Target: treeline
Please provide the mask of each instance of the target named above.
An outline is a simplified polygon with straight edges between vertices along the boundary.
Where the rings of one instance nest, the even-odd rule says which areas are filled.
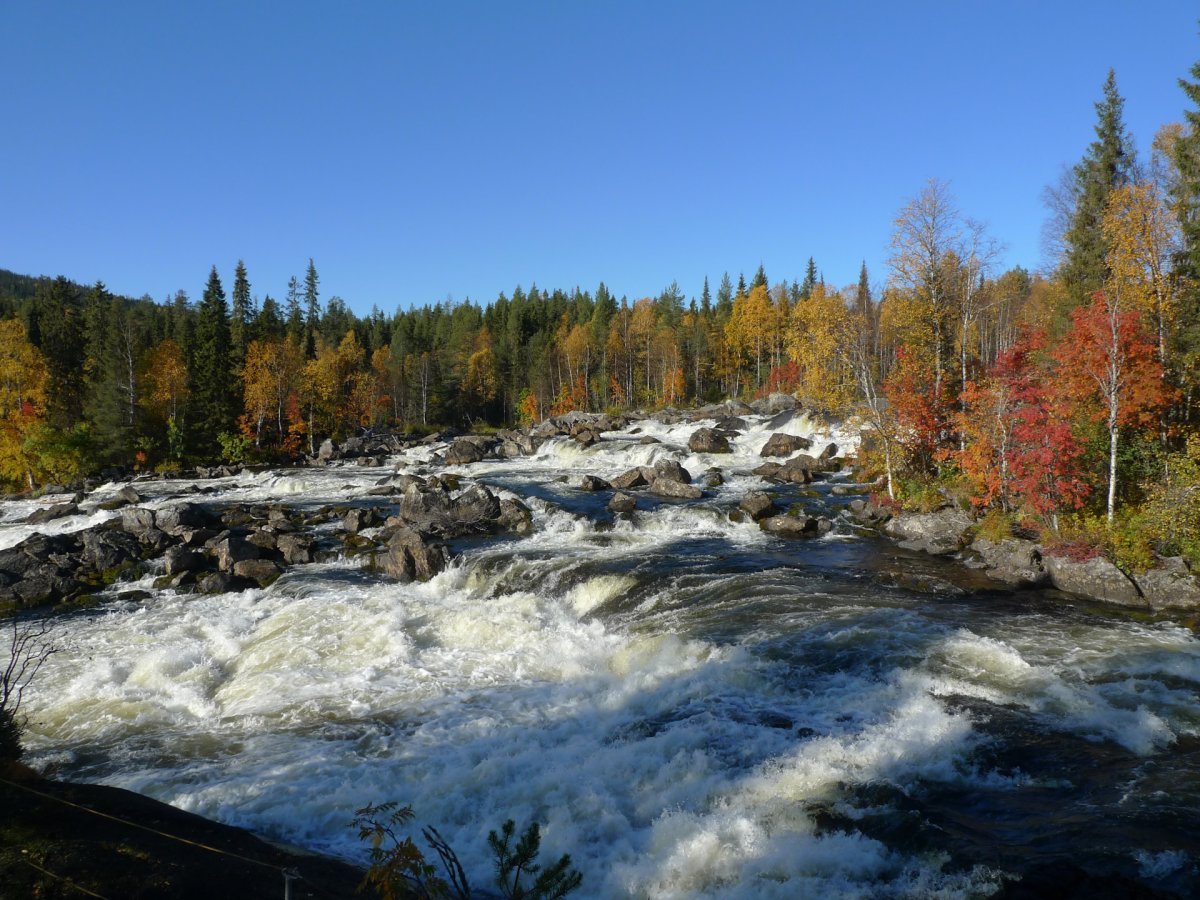
[[[172,467],[217,456],[277,458],[312,452],[318,441],[370,427],[420,428],[533,421],[561,412],[681,405],[785,390],[811,408],[860,417],[870,426],[865,462],[878,468],[896,502],[934,504],[952,495],[995,513],[995,521],[1062,533],[1062,516],[1100,515],[1108,529],[1137,516],[1167,518],[1179,534],[1152,539],[1158,551],[1179,550],[1189,527],[1199,534],[1200,457],[1200,84],[1180,81],[1192,109],[1160,130],[1146,158],[1139,157],[1123,122],[1123,102],[1111,72],[1097,104],[1096,139],[1049,196],[1059,257],[1052,272],[998,271],[999,245],[986,229],[959,210],[946,184],[931,180],[900,210],[894,222],[885,281],[874,285],[864,263],[856,284],[826,285],[811,257],[802,278],[771,282],[761,264],[751,278],[723,276],[690,299],[674,283],[654,297],[618,298],[602,283],[594,291],[517,288],[488,304],[446,303],[359,318],[336,296],[323,303],[316,266],[288,283],[283,300],[253,296],[247,268],[238,261],[228,297],[215,266],[197,303],[182,292],[162,302],[113,296],[105,286],[0,274],[0,476],[30,486],[104,464]]]

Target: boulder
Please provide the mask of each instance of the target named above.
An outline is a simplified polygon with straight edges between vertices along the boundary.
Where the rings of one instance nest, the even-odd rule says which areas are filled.
[[[501,508],[499,499],[485,486],[475,483],[463,491],[454,499],[452,504],[454,519],[458,528],[479,531],[487,531],[500,516]]]
[[[698,499],[703,496],[703,492],[700,488],[690,484],[663,477],[658,477],[649,485],[648,492],[656,496],[673,499]]]
[[[654,477],[654,469],[640,466],[632,469],[613,479],[611,483],[612,487],[619,490],[625,490],[647,486]]]
[[[523,536],[533,533],[533,522],[532,511],[523,502],[506,498],[500,501],[500,514],[497,522],[502,529]]]
[[[692,480],[690,473],[676,461],[671,459],[660,459],[653,465],[653,477],[649,478],[652,482],[664,479],[685,484],[690,484]]]
[[[415,580],[425,581],[444,570],[449,558],[448,552],[444,546],[430,542],[417,531],[409,527],[402,527],[393,532],[386,545],[386,552],[376,563],[387,575],[405,582]]]
[[[849,509],[851,516],[862,525],[877,526],[889,520],[893,514],[885,508],[875,504],[868,500],[858,498],[850,502]]]
[[[735,416],[725,416],[716,420],[715,427],[720,431],[734,434],[744,432],[749,429],[749,424],[745,419]]]
[[[723,485],[725,481],[721,470],[714,467],[706,470],[702,477],[702,479],[706,487],[713,488]]]
[[[585,491],[592,492],[612,489],[612,485],[607,481],[594,475],[585,475],[581,481],[579,489]]]
[[[259,548],[243,538],[236,536],[227,536],[217,541],[213,548],[219,570],[223,572],[233,572],[235,564],[242,561],[258,559],[260,555]]]
[[[838,455],[840,450],[836,443],[831,442],[824,448],[818,456],[818,460],[829,465],[833,462]]]
[[[1190,572],[1184,560],[1178,556],[1162,560],[1157,568],[1136,576],[1135,579],[1147,602],[1156,610],[1171,607],[1200,607],[1200,579]]]
[[[185,572],[197,572],[202,571],[207,567],[208,559],[203,553],[181,546],[175,546],[168,548],[163,557],[166,575],[173,576]]]
[[[756,491],[746,494],[740,501],[739,508],[743,511],[752,519],[757,521],[777,513],[778,509],[769,495],[760,491]]]
[[[97,529],[81,532],[81,539],[83,547],[80,559],[83,564],[101,573],[117,569],[132,561],[139,559],[142,552],[141,544],[136,538],[119,530]]]
[[[341,523],[344,530],[353,534],[381,523],[381,519],[377,510],[370,508],[355,508],[346,512]]]
[[[760,519],[759,524],[761,529],[773,535],[789,538],[812,537],[822,533],[821,522],[818,518],[806,515],[777,515]]]
[[[481,461],[486,457],[486,449],[478,443],[467,438],[461,438],[454,442],[444,455],[444,464],[449,465],[465,465]]]
[[[608,504],[609,510],[615,513],[622,514],[632,513],[636,509],[637,501],[634,496],[626,493],[619,492],[614,493]]]
[[[693,432],[688,441],[688,448],[694,453],[722,454],[731,452],[729,442],[725,435],[713,428],[703,427]]]
[[[225,593],[231,589],[233,582],[233,578],[231,574],[223,572],[210,572],[202,577],[197,581],[196,588],[202,594],[214,594]]]
[[[265,587],[274,582],[280,576],[280,569],[275,562],[265,559],[250,559],[237,561],[233,567],[234,577],[247,579],[255,582],[261,587]]]
[[[156,527],[169,534],[178,535],[186,529],[200,529],[213,523],[213,517],[201,506],[187,502],[181,502],[162,507],[156,511],[155,516]]]
[[[1100,556],[1084,561],[1076,561],[1061,557],[1046,555],[1043,561],[1051,583],[1060,590],[1086,598],[1119,605],[1146,608],[1149,604],[1135,581],[1124,573],[1112,561]]]
[[[760,451],[760,457],[786,457],[800,450],[808,450],[811,446],[811,441],[806,438],[776,431],[768,440]]]
[[[1048,579],[1039,546],[1030,541],[1011,538],[996,542],[980,537],[971,544],[971,549],[978,553],[984,562],[988,576],[1015,586],[1030,586],[1042,584]]]
[[[143,507],[129,507],[121,510],[121,526],[126,532],[139,537],[151,529],[156,529],[156,519],[154,511]]]
[[[572,435],[573,439],[579,443],[583,447],[590,447],[600,442],[601,438],[599,432],[589,429],[582,429]]]
[[[312,549],[313,539],[307,535],[294,533],[280,534],[276,540],[276,548],[286,564],[291,565],[310,563],[313,559]]]
[[[966,544],[974,522],[965,511],[955,507],[948,507],[931,513],[906,513],[890,519],[884,527],[885,533],[899,540],[903,547],[935,554],[955,553]]]
[[[24,519],[26,524],[42,524],[77,513],[79,506],[75,503],[70,501],[56,504],[35,511]]]

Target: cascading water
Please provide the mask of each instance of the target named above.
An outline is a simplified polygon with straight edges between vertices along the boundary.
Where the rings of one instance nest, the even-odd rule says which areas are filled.
[[[150,599],[118,600],[66,620],[69,650],[50,659],[30,700],[32,761],[67,777],[128,787],[204,815],[358,861],[364,854],[348,823],[358,806],[398,798],[451,841],[476,882],[490,881],[485,835],[505,819],[542,822],[546,855],[571,852],[589,897],[984,896],[1031,862],[1065,859],[1186,894],[1200,858],[1200,644],[1188,628],[1067,605],[1043,594],[999,591],[954,564],[907,552],[844,525],[821,539],[786,542],[727,515],[739,496],[762,483],[748,472],[771,431],[756,419],[727,456],[698,456],[680,448],[694,427],[641,423],[638,434],[613,433],[593,449],[553,440],[531,458],[466,466],[461,473],[528,499],[536,518],[533,536],[470,542],[450,569],[424,584],[390,584],[349,561],[293,567],[269,589],[202,597],[155,590],[142,580]],[[572,487],[585,472],[608,476],[665,456],[679,458],[694,475],[719,464],[728,480],[697,502],[642,500],[632,520],[612,521],[600,496]],[[223,479],[208,501],[277,501],[315,506],[360,498],[380,472],[350,467]],[[9,504],[0,521],[0,546],[12,546],[32,529],[15,523],[34,506]],[[828,514],[845,501],[819,486],[785,496]],[[184,482],[147,482],[150,506],[188,490]],[[825,442],[849,439],[795,419],[789,429]],[[103,518],[99,513],[52,523],[44,529],[82,528]],[[396,459],[401,469],[419,466],[436,447]]]

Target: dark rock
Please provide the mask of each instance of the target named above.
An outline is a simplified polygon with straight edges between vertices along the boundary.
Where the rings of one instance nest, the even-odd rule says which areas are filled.
[[[425,581],[444,570],[449,558],[448,552],[443,545],[428,542],[424,536],[412,528],[402,527],[391,535],[387,544],[387,552],[375,562],[387,575],[402,581],[420,580]]]
[[[821,452],[818,457],[820,461],[828,463],[834,460],[840,452],[837,444],[830,442]]]
[[[150,528],[136,536],[145,549],[144,557],[157,556],[174,543],[172,538],[164,532],[157,528]]]
[[[248,579],[254,581],[261,587],[266,587],[277,579],[281,571],[275,562],[265,559],[248,559],[236,562],[233,567],[233,573],[235,577]]]
[[[820,532],[820,521],[815,517],[804,515],[777,515],[764,518],[759,521],[760,529],[777,536],[791,538],[817,536]]]
[[[655,445],[662,443],[659,439],[650,435],[643,435],[638,441],[638,445]]]
[[[809,484],[813,479],[813,472],[820,469],[820,464],[810,456],[801,454],[782,464],[771,462],[765,463],[754,469],[753,474],[758,475],[769,481],[780,483]]]
[[[345,531],[355,534],[365,529],[380,524],[381,520],[378,511],[370,508],[357,508],[347,511],[342,520],[342,527]]]
[[[776,431],[768,440],[760,451],[760,457],[786,457],[800,450],[808,450],[811,446],[811,441],[806,438]]]
[[[715,427],[720,431],[734,434],[744,432],[750,427],[746,420],[735,416],[725,416],[716,420]]]
[[[478,443],[467,438],[462,438],[454,442],[444,455],[444,464],[449,465],[465,465],[481,461],[486,457],[486,449]]]
[[[594,492],[594,491],[611,490],[613,486],[607,481],[594,475],[585,475],[581,481],[580,490]]]
[[[57,519],[76,514],[78,510],[77,504],[73,502],[62,502],[35,511],[24,519],[26,524],[43,524]]]
[[[652,482],[663,479],[689,485],[692,480],[690,473],[676,461],[671,459],[660,459],[654,463]]]
[[[164,555],[165,573],[169,576],[173,576],[183,572],[198,572],[207,568],[208,560],[203,553],[181,546],[175,546],[168,549]]]
[[[636,498],[629,494],[618,492],[613,495],[608,504],[609,510],[615,513],[627,514],[632,512],[636,509],[637,503]]]
[[[600,442],[601,438],[599,432],[589,429],[584,429],[572,434],[574,440],[584,447],[590,447]]]
[[[156,528],[156,519],[154,511],[143,507],[130,507],[121,510],[121,527],[127,532],[139,537],[151,529]]]
[[[233,572],[235,564],[242,561],[259,559],[260,549],[243,538],[235,536],[227,536],[217,541],[213,548],[219,570],[223,572]]]
[[[1083,597],[1119,605],[1146,608],[1149,604],[1134,581],[1109,560],[1101,556],[1080,562],[1064,558],[1047,555],[1043,557],[1043,563],[1053,585],[1060,590]]]
[[[500,515],[500,501],[486,486],[475,484],[466,489],[453,500],[453,513],[456,524],[461,529],[487,531],[489,523],[494,522]]]
[[[523,536],[533,533],[533,522],[532,511],[525,504],[518,500],[506,499],[500,500],[500,514],[497,522],[502,529]]]
[[[204,527],[212,524],[214,520],[213,516],[201,506],[187,502],[181,502],[162,507],[156,511],[155,518],[157,527],[169,534],[177,535],[185,529],[195,529]]]
[[[980,536],[971,545],[971,549],[978,553],[985,562],[987,576],[1014,585],[1024,586],[1042,584],[1048,579],[1039,547],[1031,541],[1009,538],[996,543]]]
[[[247,536],[247,541],[263,551],[274,551],[277,546],[277,536],[272,532],[265,530],[256,530]]]
[[[702,477],[705,486],[709,488],[714,488],[723,485],[725,480],[721,471],[715,468],[711,468],[706,471]]]
[[[664,477],[659,477],[652,482],[648,489],[650,493],[660,497],[675,499],[698,499],[703,496],[703,492],[699,487]]]
[[[849,509],[853,518],[862,524],[872,526],[879,525],[889,520],[892,515],[890,511],[867,500],[861,499],[855,499],[850,502]]]
[[[639,466],[626,472],[612,480],[611,485],[614,489],[625,490],[646,486],[654,478],[654,469]]]
[[[216,594],[228,592],[233,585],[233,576],[225,572],[211,572],[200,578],[197,582],[197,590],[204,594]]]
[[[281,555],[285,563],[289,565],[311,563],[313,559],[312,547],[313,541],[311,537],[301,534],[290,533],[279,535],[276,540],[276,548]]]
[[[123,505],[130,505],[140,503],[142,499],[141,495],[130,485],[126,485],[117,491],[113,499],[121,501]]]
[[[104,573],[121,568],[126,564],[140,558],[142,551],[141,543],[134,537],[119,530],[102,530],[98,529],[81,532],[82,547],[81,562],[98,572]]]
[[[901,546],[934,554],[954,553],[966,545],[973,523],[970,516],[964,511],[955,507],[950,507],[935,512],[925,513],[907,513],[890,519],[884,527],[884,531],[891,536],[900,540]]]
[[[688,441],[688,448],[694,453],[722,454],[731,452],[728,440],[725,435],[713,428],[702,427],[693,432]]]
[[[739,506],[750,518],[756,521],[776,514],[779,510],[769,495],[760,491],[747,493],[741,500]]]

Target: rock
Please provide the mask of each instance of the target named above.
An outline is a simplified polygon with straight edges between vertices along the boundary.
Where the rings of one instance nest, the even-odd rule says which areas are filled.
[[[121,510],[121,526],[124,531],[139,537],[151,529],[156,528],[156,519],[154,511],[141,507],[130,507]]]
[[[627,490],[648,485],[654,476],[654,469],[639,466],[626,472],[612,480],[611,485],[614,489]]]
[[[653,465],[653,476],[651,482],[663,479],[689,485],[692,480],[690,473],[676,461],[671,459],[660,459]]]
[[[478,443],[466,438],[461,438],[454,442],[444,455],[444,464],[449,465],[465,465],[481,461],[486,457],[486,450]]]
[[[150,528],[136,535],[137,539],[141,542],[146,551],[144,555],[148,557],[160,554],[174,543],[172,538],[162,531],[156,528]]]
[[[140,543],[135,537],[118,530],[98,530],[82,531],[81,536],[83,547],[80,561],[97,572],[103,573],[118,569],[128,563],[140,558],[142,550]]]
[[[247,541],[260,549],[260,550],[270,552],[275,550],[277,546],[277,537],[273,532],[266,530],[256,530],[247,536]]]
[[[747,431],[749,427],[748,422],[744,419],[734,416],[725,416],[716,420],[715,426],[719,431],[736,434]]]
[[[986,566],[986,575],[1016,586],[1031,586],[1040,584],[1048,580],[1039,546],[1031,541],[1009,538],[996,543],[985,538],[977,538],[970,547],[981,556]]]
[[[217,594],[229,591],[233,582],[233,578],[230,574],[223,572],[211,572],[200,578],[197,582],[197,590],[204,594]]]
[[[714,468],[709,468],[704,474],[702,478],[706,487],[711,488],[719,487],[725,483],[721,470]]]
[[[776,431],[768,440],[758,454],[762,457],[786,457],[800,450],[808,450],[811,446],[811,441],[806,438]]]
[[[77,513],[78,505],[73,502],[62,502],[35,511],[24,519],[26,524],[42,524]]]
[[[963,510],[954,507],[950,507],[935,512],[927,513],[907,513],[890,519],[883,528],[888,535],[900,540],[901,546],[934,554],[954,553],[965,545],[973,523],[971,517]]]
[[[771,393],[767,399],[767,412],[773,415],[785,411],[794,410],[798,408],[798,402],[795,397],[789,394],[781,393]]]
[[[470,530],[487,531],[492,523],[499,518],[501,511],[499,499],[485,486],[475,483],[462,492],[453,501],[453,513],[457,527]]]
[[[622,514],[632,513],[636,508],[637,502],[635,497],[626,493],[618,492],[613,495],[608,504],[609,510],[615,513]]]
[[[752,519],[756,521],[777,513],[778,509],[769,495],[760,491],[756,491],[746,494],[740,501],[739,508],[743,511]]]
[[[1096,557],[1083,561],[1075,561],[1065,558],[1046,555],[1042,561],[1053,585],[1060,590],[1083,597],[1119,605],[1145,608],[1150,604],[1141,594],[1137,584],[1106,558]]]
[[[809,484],[812,480],[814,471],[819,470],[819,465],[812,457],[801,454],[783,464],[771,462],[765,463],[754,469],[753,474],[758,475],[769,481],[780,483]]]
[[[607,481],[594,475],[585,475],[581,481],[580,490],[591,492],[605,490],[611,490],[613,486]]]
[[[206,510],[198,505],[186,502],[181,502],[162,507],[155,512],[155,519],[157,527],[168,534],[179,535],[184,529],[198,529],[212,524],[213,518]]]
[[[208,561],[205,555],[197,551],[181,546],[175,546],[168,549],[164,555],[165,572],[169,577],[185,572],[196,572],[203,571],[207,566]]]
[[[675,499],[698,499],[703,496],[703,491],[696,486],[663,477],[659,477],[652,482],[648,489],[650,493],[660,497]]]
[[[804,515],[776,515],[760,519],[759,524],[761,529],[773,535],[789,538],[810,537],[818,535],[821,531],[820,521],[815,517]]]
[[[803,414],[799,408],[782,411],[774,415],[766,422],[764,427],[773,431],[779,431],[791,423],[801,418]]]
[[[892,516],[890,511],[867,500],[861,499],[856,499],[851,501],[848,508],[853,518],[861,524],[872,526],[879,525],[889,520]]]
[[[583,429],[572,435],[573,439],[585,448],[592,446],[601,441],[601,438],[598,432],[588,429]]]
[[[386,554],[376,563],[386,574],[401,581],[428,580],[443,570],[448,562],[448,552],[444,546],[430,543],[417,531],[408,527],[403,527],[393,532],[388,541]]]
[[[713,428],[703,427],[693,432],[688,441],[688,448],[694,453],[722,454],[731,452],[729,442],[725,435]]]
[[[355,508],[347,512],[343,518],[341,523],[344,530],[353,534],[381,523],[377,510],[366,508]]]
[[[645,435],[640,437],[637,443],[644,446],[660,444],[661,442],[659,439],[650,435]]]
[[[313,541],[311,537],[301,534],[290,533],[279,535],[276,540],[276,548],[286,564],[290,565],[310,563],[313,559],[312,549]]]
[[[503,529],[525,537],[533,532],[533,522],[532,511],[525,504],[518,500],[506,499],[500,500],[500,512],[498,523]]]
[[[219,570],[223,572],[233,572],[235,565],[239,562],[258,559],[260,555],[259,549],[243,538],[235,536],[228,536],[217,541],[213,548]]]
[[[837,444],[831,442],[822,450],[818,457],[818,460],[828,463],[834,460],[840,451]]]
[[[126,485],[117,491],[113,499],[121,501],[125,505],[130,505],[140,503],[142,498],[138,492],[130,485]]]
[[[335,458],[336,450],[336,446],[331,438],[326,438],[322,443],[318,449],[317,458],[322,461],[328,462],[330,460]]]
[[[233,567],[233,573],[236,577],[248,579],[256,582],[261,587],[265,587],[274,582],[280,576],[280,570],[275,562],[265,559],[249,559],[236,562]]]
[[[1172,607],[1200,607],[1200,579],[1190,572],[1184,560],[1178,556],[1161,560],[1159,567],[1134,577],[1146,600],[1155,610]]]

